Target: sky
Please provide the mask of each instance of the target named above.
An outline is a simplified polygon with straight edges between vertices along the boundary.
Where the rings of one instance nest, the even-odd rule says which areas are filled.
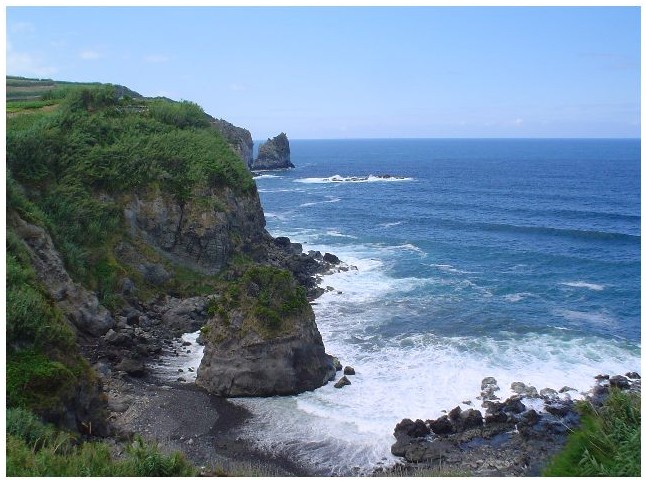
[[[6,74],[71,81],[92,81],[124,85],[146,96],[161,96],[196,102],[209,114],[250,130],[255,141],[285,132],[290,139],[343,138],[640,137],[640,8],[636,7],[142,7],[13,7],[6,8]]]

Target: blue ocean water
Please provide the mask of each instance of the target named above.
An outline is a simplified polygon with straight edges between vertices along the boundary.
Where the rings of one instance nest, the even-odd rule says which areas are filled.
[[[482,377],[496,376],[506,396],[512,381],[522,381],[538,387],[590,389],[593,375],[640,370],[640,140],[387,140],[291,140],[292,160],[297,169],[259,174],[256,178],[270,233],[303,243],[304,251],[333,252],[354,269],[325,277],[323,284],[334,288],[317,300],[314,309],[327,351],[358,371],[351,384],[340,391],[329,386],[295,397],[241,401],[259,416],[250,424],[249,434],[270,451],[284,450],[319,469],[322,474],[346,475],[394,460],[389,453],[394,425],[404,417],[428,419],[467,400],[476,405]]]

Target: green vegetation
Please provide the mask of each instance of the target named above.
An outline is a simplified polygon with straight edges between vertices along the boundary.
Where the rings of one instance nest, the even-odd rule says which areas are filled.
[[[197,474],[197,470],[188,463],[181,454],[164,455],[155,445],[147,444],[138,438],[126,448],[125,458],[118,460],[112,456],[110,448],[107,444],[99,442],[78,442],[73,434],[56,430],[53,426],[43,424],[31,413],[22,409],[9,409],[6,414],[7,422],[7,476],[137,476],[141,477],[158,476],[189,476]]]
[[[564,450],[555,457],[543,471],[544,476],[630,476],[637,477],[641,475],[641,397],[639,393],[631,393],[613,390],[605,404],[600,408],[596,408],[586,401],[578,405],[581,412],[581,427],[571,433]]]
[[[124,236],[121,197],[136,190],[157,189],[175,198],[180,205],[187,202],[204,203],[201,192],[208,187],[228,187],[240,195],[255,190],[255,183],[244,165],[216,129],[210,126],[208,117],[195,103],[152,100],[122,95],[115,86],[101,85],[90,87],[69,85],[55,88],[50,89],[39,102],[58,106],[50,112],[35,108],[27,110],[22,102],[23,114],[7,118],[7,173],[8,207],[48,229],[64,259],[67,268],[74,279],[99,295],[100,302],[111,309],[120,306],[116,283],[129,270],[117,262],[112,254],[113,245]],[[222,203],[217,209],[226,209]]]
[[[309,308],[305,288],[297,284],[290,272],[272,266],[250,265],[238,281],[229,283],[221,298],[213,299],[208,308],[210,315],[218,314],[225,324],[229,323],[228,312],[235,309],[245,311],[245,320],[242,327],[242,331],[251,329],[266,337],[272,337],[289,332],[292,328],[294,318],[303,314],[305,310]]]
[[[7,283],[6,330],[7,357],[6,366],[6,394],[8,407],[24,407],[39,413],[45,413],[52,419],[62,418],[67,403],[75,396],[75,387],[83,380],[92,380],[93,376],[87,363],[78,352],[74,333],[53,301],[39,284],[31,267],[26,250],[15,234],[9,228],[7,235],[6,279]]]

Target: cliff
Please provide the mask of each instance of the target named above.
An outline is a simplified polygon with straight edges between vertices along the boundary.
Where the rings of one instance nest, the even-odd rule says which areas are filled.
[[[238,127],[222,119],[212,119],[211,121],[213,126],[219,131],[230,144],[235,151],[242,159],[246,166],[251,166],[253,162],[253,141],[250,132],[246,129]]]
[[[7,406],[26,408],[59,425],[96,434],[107,434],[106,411],[111,399],[102,391],[102,381],[111,376],[145,376],[149,360],[161,351],[165,339],[206,326],[206,354],[199,375],[200,385],[220,395],[267,395],[297,393],[324,385],[333,373],[307,299],[317,292],[312,276],[330,267],[325,262],[301,253],[301,248],[284,237],[274,241],[265,229],[265,220],[255,184],[247,166],[252,146],[249,132],[208,116],[196,104],[130,96],[127,91],[109,86],[66,86],[25,107],[17,103],[7,121],[7,333]],[[280,158],[289,160],[289,147],[284,133],[274,144]],[[258,272],[279,274],[255,280]]]
[[[289,142],[285,133],[282,133],[272,139],[269,139],[259,147],[259,151],[257,157],[249,167],[253,170],[268,170],[277,169],[294,168],[294,165],[291,163]]]

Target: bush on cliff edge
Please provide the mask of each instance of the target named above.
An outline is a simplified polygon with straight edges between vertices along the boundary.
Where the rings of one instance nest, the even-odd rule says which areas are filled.
[[[641,476],[641,397],[639,393],[632,393],[613,390],[603,407],[597,408],[587,401],[579,405],[582,415],[580,428],[571,433],[564,450],[553,458],[542,474],[546,476]]]

